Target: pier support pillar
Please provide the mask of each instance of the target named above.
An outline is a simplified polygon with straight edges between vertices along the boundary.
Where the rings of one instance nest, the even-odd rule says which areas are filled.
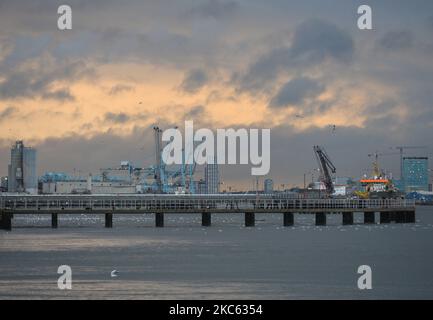
[[[354,220],[354,216],[353,212],[344,212],[342,213],[343,219],[343,225],[353,225]]]
[[[254,227],[255,225],[255,213],[253,212],[247,212],[249,213],[245,213],[245,227]]]
[[[106,213],[105,216],[105,227],[108,228],[112,228],[113,224],[113,214],[111,213]]]
[[[406,217],[406,212],[402,211],[397,211],[399,212],[395,212],[395,222],[398,223],[405,223]]]
[[[289,226],[293,226],[294,224],[294,214],[290,212],[285,212],[287,213],[283,213],[283,224],[285,227]]]
[[[390,212],[380,212],[380,223],[382,224],[386,223],[390,223],[391,221],[391,216]]]
[[[208,227],[211,226],[211,213],[209,212],[202,212],[202,226]]]
[[[416,222],[415,215],[415,211],[409,211],[405,212],[405,222],[410,223],[414,223]]]
[[[53,228],[57,228],[58,226],[58,214],[56,213],[52,213],[51,218],[51,227]]]
[[[155,226],[158,227],[164,227],[164,213],[155,213]]]
[[[319,212],[315,214],[315,224],[319,226],[319,225],[321,226],[326,225],[326,213],[324,212]]]
[[[375,212],[364,212],[364,223],[367,224],[374,224],[375,222]]]
[[[7,230],[7,231],[11,231],[12,229],[12,214],[8,213],[0,213],[0,229]]]

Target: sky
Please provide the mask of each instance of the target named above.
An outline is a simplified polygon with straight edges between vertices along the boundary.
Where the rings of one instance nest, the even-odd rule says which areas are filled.
[[[0,0],[0,175],[6,175],[11,143],[18,139],[38,149],[38,173],[57,171],[88,173],[119,164],[121,160],[130,160],[137,168],[153,164],[153,126],[182,128],[185,120],[193,120],[195,128],[271,128],[271,169],[268,177],[274,179],[276,187],[302,185],[304,174],[317,168],[312,146],[322,144],[337,168],[337,175],[359,177],[370,170],[372,159],[367,155],[377,151],[386,154],[380,158],[381,167],[399,176],[399,160],[395,146],[420,145],[429,148],[409,151],[406,155],[428,155],[432,154],[433,115],[433,1],[374,0],[362,1],[338,0],[179,0],[175,1],[51,0]],[[234,190],[251,188],[254,180],[247,165],[221,167],[222,182]],[[67,3],[72,9],[72,30],[57,30],[57,7]],[[357,8],[362,4],[370,4],[373,14],[373,30],[359,30]]]

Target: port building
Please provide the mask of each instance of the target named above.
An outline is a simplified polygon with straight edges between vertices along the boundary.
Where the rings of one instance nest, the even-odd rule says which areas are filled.
[[[11,150],[11,154],[10,163],[8,167],[8,192],[23,192],[33,194],[37,194],[38,190],[38,182],[36,168],[36,150],[33,148],[25,146],[23,141],[16,141]]]

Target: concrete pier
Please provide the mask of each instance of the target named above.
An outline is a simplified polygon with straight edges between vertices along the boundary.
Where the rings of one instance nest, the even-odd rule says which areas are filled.
[[[319,212],[315,214],[315,223],[317,226],[321,226],[326,225],[326,213],[324,212]]]
[[[382,224],[386,223],[390,223],[391,221],[391,213],[389,212],[380,212],[380,223]]]
[[[374,224],[375,222],[375,212],[364,212],[364,223],[367,224]]]
[[[105,216],[105,227],[108,228],[112,228],[113,226],[113,214],[111,213],[106,213]]]
[[[343,225],[353,225],[354,220],[354,216],[353,212],[343,212],[342,215],[343,216],[342,220]]]
[[[254,227],[255,225],[255,213],[251,212],[247,212],[249,213],[245,213],[245,227]]]
[[[164,213],[155,213],[155,226],[158,227],[164,227]]]
[[[211,213],[209,212],[203,212],[202,215],[202,226],[207,227],[211,226]]]
[[[7,231],[11,231],[12,229],[12,214],[8,213],[0,213],[0,229],[7,230]]]
[[[283,214],[283,224],[285,227],[289,226],[293,226],[294,224],[294,214],[289,212],[287,212]]]
[[[52,213],[51,218],[51,227],[53,228],[57,228],[58,226],[58,214],[56,213]]]

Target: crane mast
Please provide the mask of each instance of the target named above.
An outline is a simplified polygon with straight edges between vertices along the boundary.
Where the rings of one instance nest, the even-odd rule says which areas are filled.
[[[153,127],[154,132],[155,146],[155,175],[154,177],[157,184],[157,192],[159,193],[163,193],[163,188],[162,183],[163,179],[162,174],[163,176],[163,168],[161,154],[162,135],[162,131],[159,127],[155,126],[156,127]]]

